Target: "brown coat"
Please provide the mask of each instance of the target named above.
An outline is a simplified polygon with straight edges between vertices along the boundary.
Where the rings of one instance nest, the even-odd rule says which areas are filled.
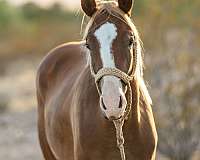
[[[120,155],[116,146],[115,129],[112,122],[107,121],[101,114],[99,104],[99,96],[97,92],[94,80],[88,67],[85,62],[85,54],[81,48],[81,42],[64,44],[51,51],[45,58],[38,69],[37,80],[38,116],[38,127],[40,143],[45,160],[120,160]],[[157,135],[151,107],[147,102],[142,93],[137,94],[140,100],[137,106],[132,106],[132,110],[129,119],[125,123],[123,129],[125,141],[125,149],[127,160],[154,160],[155,156],[157,141]],[[137,87],[137,82],[133,81],[132,84],[132,90],[135,91]],[[140,92],[143,90],[139,87]],[[138,101],[135,97],[134,101]]]

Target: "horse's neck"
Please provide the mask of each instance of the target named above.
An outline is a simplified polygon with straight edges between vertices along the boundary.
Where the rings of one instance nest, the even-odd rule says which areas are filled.
[[[75,95],[80,95],[75,100],[77,104],[78,110],[76,110],[74,118],[76,120],[73,127],[76,127],[75,132],[76,130],[75,138],[77,138],[76,142],[78,142],[81,144],[77,146],[79,146],[81,151],[83,148],[83,155],[85,146],[90,146],[92,150],[98,142],[99,150],[106,154],[113,153],[109,149],[112,148],[113,150],[113,146],[116,146],[115,131],[114,125],[103,117],[99,105],[99,96],[96,87],[94,79],[91,74],[89,67],[84,69],[78,80],[79,84]],[[152,123],[153,121],[150,114],[148,104],[146,103],[142,94],[140,94],[140,90],[139,86],[135,80],[131,84],[133,98],[133,102],[131,111],[128,119],[125,123],[123,129],[126,147],[126,152],[135,155],[139,158],[138,153],[143,153],[143,150],[146,151],[146,147],[142,142],[148,143],[148,142],[153,144],[152,139]],[[141,152],[137,150],[140,145]],[[90,131],[96,136],[91,136]],[[108,149],[104,150],[103,149],[106,145]],[[89,137],[89,139],[85,138],[80,137]],[[120,153],[116,152],[117,156]],[[144,159],[144,153],[143,158]]]
[[[96,108],[94,105],[97,105],[99,100],[98,92],[97,91],[95,81],[91,74],[89,66],[85,68],[84,68],[81,74],[79,79],[78,80],[78,84],[76,90],[78,91],[75,91],[80,93],[79,100],[82,101],[86,101],[82,104],[86,105],[86,104],[88,105],[86,109],[90,109],[90,106],[93,105],[93,110],[94,109]],[[86,102],[88,103],[85,103]]]
[[[131,82],[132,96],[132,106],[130,116],[131,121],[133,122],[135,126],[138,126],[140,121],[140,97],[141,99],[140,94],[139,87],[138,83],[134,80]]]

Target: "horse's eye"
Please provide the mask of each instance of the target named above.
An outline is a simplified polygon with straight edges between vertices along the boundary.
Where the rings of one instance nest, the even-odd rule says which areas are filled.
[[[134,41],[132,36],[129,40],[129,47],[132,47]]]
[[[86,42],[85,47],[90,50],[90,47],[88,43],[87,44]]]

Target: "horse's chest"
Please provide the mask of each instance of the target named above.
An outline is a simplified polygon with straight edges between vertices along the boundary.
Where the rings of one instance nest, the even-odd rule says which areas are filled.
[[[117,147],[117,142],[115,133],[115,129],[113,125],[108,125],[107,127],[99,125],[95,130],[86,130],[82,130],[80,139],[83,150],[83,156],[87,155],[86,159],[105,160],[120,160],[120,153],[118,148]],[[142,160],[150,160],[152,159],[152,155],[154,151],[155,145],[154,139],[149,137],[148,138],[143,135],[141,135],[138,128],[136,127],[134,128],[132,123],[131,122],[131,126],[127,127],[125,125],[124,130],[124,134],[125,142],[124,146],[125,148],[125,152],[127,159]],[[106,121],[106,123],[110,123],[108,122]],[[84,159],[79,159],[82,160]]]

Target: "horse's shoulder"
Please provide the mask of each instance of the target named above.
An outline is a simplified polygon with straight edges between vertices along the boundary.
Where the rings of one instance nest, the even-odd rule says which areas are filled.
[[[82,51],[83,42],[70,42],[72,43],[67,43],[60,45],[57,47],[51,50],[43,59],[38,68],[37,73],[37,81],[36,83],[37,87],[44,88],[46,87],[48,80],[49,77],[53,77],[51,75],[55,74],[59,69],[58,67],[64,65],[72,65],[68,63],[71,62],[77,63],[75,62],[78,61],[82,59],[81,53]]]

